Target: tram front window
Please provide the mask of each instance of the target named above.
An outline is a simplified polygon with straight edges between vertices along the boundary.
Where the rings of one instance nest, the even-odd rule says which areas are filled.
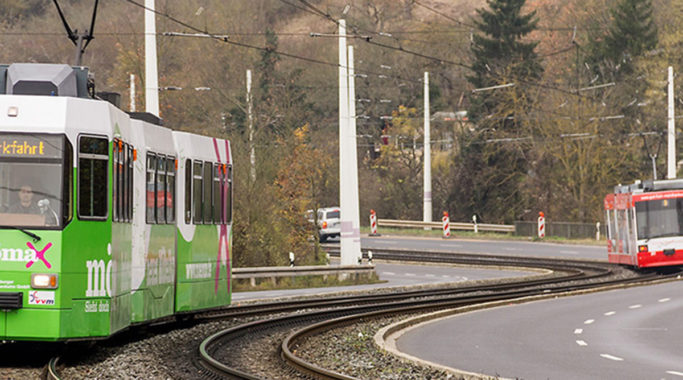
[[[65,141],[64,136],[27,134],[0,134],[0,228],[5,227],[52,229],[61,228],[68,218],[64,218],[64,211],[69,209],[63,204],[64,192],[69,190],[64,185],[64,173],[70,172],[65,169],[65,162],[71,162],[70,155],[64,155]]]
[[[683,235],[683,198],[674,198],[672,199],[665,199],[636,202],[635,204],[638,229],[638,239],[648,239]]]

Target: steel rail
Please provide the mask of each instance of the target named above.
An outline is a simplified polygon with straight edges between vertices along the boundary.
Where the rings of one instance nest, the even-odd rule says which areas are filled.
[[[564,260],[501,256],[497,255],[455,254],[448,252],[419,252],[402,250],[377,250],[376,258],[381,259],[418,261],[415,255],[419,255],[421,262],[442,262],[454,264],[462,264],[482,266],[503,266],[522,268],[528,267],[567,272],[563,279],[567,281],[580,278],[597,278],[611,274],[612,264],[595,262],[595,263],[576,260]],[[327,297],[323,299],[315,299],[269,302],[247,305],[232,306],[195,315],[195,320],[209,320],[228,317],[240,317],[268,313],[283,312],[308,308],[335,307],[346,305],[385,301],[391,299],[399,300],[415,297],[426,297],[457,292],[474,292],[482,290],[482,285],[458,285],[432,289],[405,291],[398,293]],[[521,283],[531,286],[544,284],[548,279],[530,279],[485,285],[485,290],[499,290],[517,287]],[[564,263],[570,263],[577,269],[568,269]],[[584,274],[586,269],[597,273],[590,275]]]
[[[332,310],[325,310],[287,316],[266,320],[257,321],[234,327],[212,335],[203,342],[200,349],[201,360],[219,372],[229,376],[252,378],[256,377],[222,363],[212,356],[229,341],[234,341],[258,331],[263,331],[281,326],[301,325],[307,323],[316,323],[331,319],[372,312],[381,313],[385,310],[412,310],[438,309],[464,302],[485,302],[476,300],[489,299],[493,296],[498,297],[519,297],[526,294],[546,293],[551,291],[546,285],[582,280],[586,281],[608,276],[614,266],[606,263],[569,260],[564,261],[532,258],[490,257],[483,255],[473,255],[469,258],[447,254],[446,257],[430,257],[432,261],[466,260],[469,264],[478,260],[480,265],[483,257],[487,258],[490,265],[498,265],[502,259],[506,260],[506,266],[511,266],[510,260],[516,260],[515,266],[560,269],[569,273],[564,276],[484,286],[469,286],[465,292],[463,288],[440,289],[435,291],[420,291],[421,297],[447,297],[416,300],[402,294],[402,301],[396,301],[396,295],[372,296],[375,304],[359,306],[348,306]],[[334,302],[363,303],[363,297],[341,297]],[[494,295],[461,295],[464,293],[487,290],[500,292]],[[312,306],[307,302],[295,301],[290,307],[303,308]],[[292,356],[290,362],[297,369],[297,359]],[[283,346],[282,355],[286,357],[287,353]],[[441,252],[432,255],[445,254]],[[295,339],[289,339],[288,344]],[[535,286],[540,288],[528,289]]]
[[[47,380],[61,380],[61,378],[57,370],[57,365],[60,358],[59,356],[50,359],[47,366],[46,377]]]
[[[380,318],[391,315],[414,313],[425,313],[433,310],[444,309],[466,306],[475,304],[514,299],[543,294],[553,294],[593,287],[620,284],[627,284],[635,282],[644,282],[663,278],[655,273],[650,273],[637,278],[612,280],[597,284],[577,284],[558,287],[552,290],[544,289],[534,289],[498,294],[467,297],[460,300],[449,300],[441,303],[428,305],[422,304],[408,305],[395,308],[356,314],[322,321],[297,330],[287,336],[281,345],[281,357],[288,365],[310,376],[320,379],[355,379],[355,378],[335,371],[320,367],[295,355],[293,348],[298,346],[299,342],[309,336],[325,331],[353,324],[362,319]],[[674,277],[678,274],[671,274],[667,276]]]

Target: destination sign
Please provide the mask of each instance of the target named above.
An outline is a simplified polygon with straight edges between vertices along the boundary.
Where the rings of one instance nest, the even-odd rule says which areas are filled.
[[[0,134],[0,158],[16,157],[35,158],[61,158],[63,150],[63,137],[56,135],[17,134]]]

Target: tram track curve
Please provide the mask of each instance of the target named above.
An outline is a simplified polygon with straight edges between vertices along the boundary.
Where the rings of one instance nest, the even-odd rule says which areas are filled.
[[[514,281],[504,284],[486,285],[402,293],[398,295],[374,296],[362,300],[363,296],[335,300],[338,308],[343,302],[349,305],[356,303],[362,306],[346,306],[333,310],[323,310],[258,321],[223,331],[204,341],[200,352],[204,366],[224,376],[240,378],[265,378],[243,369],[236,368],[214,357],[221,347],[229,346],[256,331],[263,331],[296,325],[300,335],[288,335],[277,350],[287,366],[316,377],[325,378],[348,378],[343,375],[304,361],[294,355],[292,348],[296,347],[300,340],[311,334],[339,323],[350,323],[355,320],[390,314],[423,312],[502,299],[511,299],[532,295],[564,292],[601,286],[621,284],[636,281],[644,282],[661,277],[654,273],[638,275],[628,279],[614,277],[613,271],[622,268],[603,262],[591,262],[576,260],[556,260],[488,255],[461,255],[443,252],[422,252],[420,256],[421,261],[439,262],[476,265],[492,265],[549,269],[558,272],[564,272],[564,275],[525,281]],[[379,252],[373,250],[374,258],[392,260],[414,260],[416,252],[394,250]],[[299,306],[313,308],[312,303]]]

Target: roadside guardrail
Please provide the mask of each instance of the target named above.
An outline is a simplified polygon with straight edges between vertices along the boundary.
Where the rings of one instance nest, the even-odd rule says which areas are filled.
[[[442,227],[442,222],[433,222],[413,221],[386,219],[378,219],[377,222],[379,226],[388,227],[411,228],[420,228],[429,227],[439,229]],[[477,227],[479,231],[504,232],[515,233],[515,225],[509,225],[489,224],[477,223]],[[474,230],[475,223],[458,223],[450,222],[450,229],[475,231]]]
[[[367,264],[363,265],[326,265],[287,267],[264,267],[232,268],[232,279],[249,279],[252,286],[254,286],[257,278],[271,278],[275,284],[277,278],[315,275],[344,277],[360,275],[370,275],[374,273],[375,269],[375,264]]]

